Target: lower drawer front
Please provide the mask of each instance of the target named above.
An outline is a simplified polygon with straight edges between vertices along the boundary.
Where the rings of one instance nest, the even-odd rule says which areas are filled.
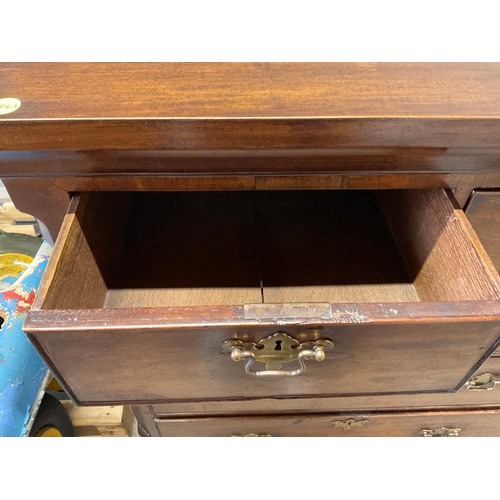
[[[399,411],[409,412],[426,410],[443,411],[460,409],[465,410],[473,410],[479,408],[500,408],[500,356],[492,356],[479,368],[471,379],[456,393],[382,395],[374,396],[346,396],[318,398],[296,398],[292,399],[262,398],[255,400],[176,402],[153,405],[153,412],[158,417],[179,417],[189,415],[233,415],[239,413],[253,414],[272,413],[280,414],[287,413],[327,413],[376,411],[380,412]]]
[[[490,410],[486,411],[452,412],[426,412],[383,414],[345,414],[285,416],[241,416],[213,418],[171,419],[156,418],[155,421],[161,436],[182,437],[241,437],[245,436],[304,437],[418,437],[467,436],[471,437],[488,436],[500,436],[500,410]]]

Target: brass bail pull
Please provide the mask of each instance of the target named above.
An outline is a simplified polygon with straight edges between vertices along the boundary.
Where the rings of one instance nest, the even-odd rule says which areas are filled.
[[[451,428],[444,427],[434,428],[436,429],[426,428],[420,430],[420,435],[424,437],[454,437],[460,435],[461,429],[456,427],[449,427]]]
[[[223,345],[223,350],[231,355],[231,359],[237,362],[246,359],[245,371],[248,375],[260,377],[286,377],[299,375],[306,371],[305,360],[323,361],[326,356],[325,351],[333,349],[333,342],[328,339],[321,339],[301,343],[284,332],[278,332],[257,342],[245,342],[235,339],[226,340]],[[282,369],[283,364],[298,361],[298,367],[290,370]],[[259,370],[252,369],[256,363],[265,363],[265,369]]]
[[[471,391],[486,390],[492,390],[500,381],[500,376],[489,372],[486,372],[472,377],[466,384],[466,389]]]

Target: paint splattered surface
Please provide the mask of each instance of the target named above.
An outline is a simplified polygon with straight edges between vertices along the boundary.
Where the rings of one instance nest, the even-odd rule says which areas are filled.
[[[0,436],[23,436],[27,434],[27,425],[42,384],[47,374],[47,368],[30,343],[23,331],[24,322],[28,312],[34,300],[36,291],[45,270],[51,249],[47,243],[43,243],[33,261],[19,278],[7,289],[0,291],[0,315],[5,319],[0,329]]]

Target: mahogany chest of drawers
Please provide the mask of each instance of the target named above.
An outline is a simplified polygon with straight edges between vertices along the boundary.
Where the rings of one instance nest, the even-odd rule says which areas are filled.
[[[170,64],[5,64],[0,70],[0,97],[15,105],[0,117],[0,175],[18,208],[40,218],[55,243],[50,262],[24,330],[72,398],[80,405],[132,404],[143,435],[180,436],[282,435],[287,436],[500,436],[500,357],[495,356],[500,340],[500,64]]]

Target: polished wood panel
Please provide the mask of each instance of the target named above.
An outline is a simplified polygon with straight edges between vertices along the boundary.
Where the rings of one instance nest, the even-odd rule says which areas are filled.
[[[406,64],[374,63],[341,64],[337,63],[259,63],[192,64],[186,63],[141,64],[27,63],[21,64],[4,64],[0,70],[0,93],[20,98],[23,104],[17,112],[1,117],[0,148],[6,151],[21,151],[60,150],[76,152],[95,150],[165,149],[174,150],[290,148],[296,150],[303,148],[375,147],[398,148],[438,148],[430,154],[438,157],[445,148],[500,148],[500,117],[499,98],[500,66],[496,64],[444,64],[420,63]],[[121,171],[121,163],[116,161],[107,172]],[[62,173],[69,162],[58,162],[57,171]]]
[[[197,402],[181,401],[153,405],[149,410],[158,417],[195,416],[221,416],[242,413],[248,416],[265,413],[271,414],[343,412],[364,411],[409,411],[424,410],[428,411],[458,409],[464,410],[488,408],[500,408],[500,387],[498,383],[492,390],[469,390],[464,386],[456,392],[434,394],[430,393],[408,394],[339,396],[335,397],[287,399],[263,398],[256,400],[216,401],[201,401]],[[474,375],[490,373],[500,377],[500,358],[496,356],[490,356],[478,369]]]
[[[325,415],[251,416],[180,418],[164,419],[156,417],[155,422],[162,436],[223,437],[237,436],[304,437],[422,437],[423,430],[443,432],[447,430],[454,431],[458,436],[473,437],[498,436],[500,432],[500,410],[461,412],[457,411],[401,413],[386,414],[382,413],[331,414]]]
[[[174,174],[166,175],[152,175],[142,174],[140,175],[121,175],[109,176],[109,175],[65,177],[51,178],[52,182],[63,189],[69,192],[110,191],[202,191],[239,190],[251,190],[256,188],[256,180],[254,176],[246,175],[231,176],[221,175],[189,175],[185,174],[179,175]],[[498,178],[500,184],[500,174]]]
[[[500,313],[497,300],[491,301],[438,302],[420,303],[383,303],[335,304],[330,317],[323,317],[320,321],[326,325],[361,324],[378,325],[390,322],[397,324],[405,324],[409,321],[419,324],[439,322],[482,321],[500,321]],[[105,313],[110,325],[114,325],[118,328],[133,328],[147,325],[153,329],[204,326],[217,328],[260,325],[274,327],[278,324],[288,325],[298,321],[303,327],[310,327],[317,324],[318,319],[311,316],[307,317],[286,316],[278,318],[261,318],[247,317],[244,306],[198,306],[196,307],[168,307],[119,309],[107,309]],[[77,310],[57,310],[43,309],[43,294],[40,294],[35,302],[25,324],[25,330],[50,331],[64,331],[71,330],[77,322],[95,330],[102,323],[98,311],[85,309]]]
[[[186,175],[152,176],[143,175],[115,176],[63,177],[41,179],[37,177],[4,177],[4,182],[14,203],[24,212],[32,215],[46,224],[54,242],[56,238],[69,204],[69,193],[92,191],[187,191],[235,190],[338,189],[390,189],[447,188],[453,191],[460,206],[464,206],[474,188],[500,186],[500,174],[442,174],[405,173],[387,174],[374,172],[369,174],[348,173],[331,175],[320,174],[306,175],[226,176],[222,175],[212,176],[203,175],[193,176]],[[17,167],[14,170],[18,176],[21,167]],[[67,169],[71,169],[73,162],[69,162]],[[7,175],[2,167],[2,175]]]
[[[3,63],[0,93],[19,98],[24,104],[15,114],[9,115],[12,119],[91,119],[106,118],[249,117],[253,116],[264,117],[340,117],[344,116],[375,117],[408,116],[431,117],[439,116],[500,117],[500,65],[477,63],[333,63],[70,63]]]
[[[156,403],[177,400],[212,400],[310,397],[314,396],[396,394],[403,392],[445,392],[458,389],[472,374],[495,347],[499,334],[497,323],[481,321],[461,322],[412,323],[403,325],[388,321],[384,324],[346,324],[333,327],[316,325],[304,326],[293,325],[240,327],[156,329],[149,326],[116,328],[104,309],[91,312],[100,326],[94,329],[89,323],[81,323],[77,312],[72,315],[81,326],[60,330],[53,322],[40,329],[31,321],[25,328],[33,337],[41,352],[58,375],[62,384],[79,403],[98,404],[104,401],[123,404]],[[306,373],[292,379],[252,377],[245,373],[243,363],[235,363],[228,354],[223,354],[222,345],[226,340],[235,337],[256,342],[277,331],[285,331],[295,338],[309,340],[319,335],[333,340],[335,347],[322,363],[310,361]]]
[[[41,221],[48,229],[49,235],[44,235],[46,239],[55,241],[70,203],[70,196],[65,189],[61,188],[48,179],[35,178],[28,179],[2,178],[3,182],[9,194],[17,209],[23,212],[31,215]]]
[[[498,64],[300,64],[296,63],[178,64],[4,64],[0,70],[0,91],[17,96],[24,103],[17,112],[0,117],[0,178],[22,178],[22,196],[12,182],[8,188],[17,206],[44,221],[55,239],[62,219],[58,193],[50,183],[39,185],[39,176],[60,177],[57,184],[65,191],[128,189],[200,189],[200,181],[208,189],[286,188],[280,177],[242,178],[242,174],[278,173],[288,175],[288,188],[338,187],[336,178],[320,177],[311,174],[339,172],[341,188],[407,187],[446,187],[457,191],[457,198],[462,205],[473,188],[499,186],[500,182],[484,177],[496,174],[499,156]],[[471,183],[465,178],[449,179],[450,172],[475,173],[478,177]],[[145,172],[157,176],[172,174],[174,179],[143,179]],[[422,172],[440,172],[440,176],[430,177],[422,185]],[[204,180],[181,178],[188,173],[205,176]],[[214,173],[225,173],[226,178],[206,178]],[[387,172],[401,172],[402,177],[387,177]],[[113,178],[118,174],[131,175],[129,179]],[[385,180],[379,181],[381,172],[385,172]]]
[[[223,175],[145,175],[137,176],[131,175],[67,177],[50,178],[51,182],[68,192],[91,191],[159,191],[196,190],[200,191],[223,190],[266,190],[331,189],[417,189],[444,188],[452,191],[462,207],[467,201],[474,188],[500,185],[500,174],[478,174],[412,173],[383,173],[379,172],[365,173],[345,173],[325,174],[320,173],[288,175],[242,175],[230,177]],[[30,179],[22,179],[24,184],[29,187]]]
[[[312,117],[284,119],[280,118],[245,118],[220,120],[220,118],[148,120],[143,119],[71,120],[71,127],[63,120],[36,120],[28,125],[21,120],[5,119],[1,121],[0,147],[7,151],[21,151],[29,153],[53,149],[76,151],[116,149],[177,149],[184,150],[274,148],[286,149],[315,148],[357,148],[361,147],[378,148],[434,148],[430,155],[439,156],[443,148],[480,148],[486,150],[486,157],[495,156],[500,146],[500,122],[498,118],[406,118],[316,118]],[[28,127],[31,134],[22,136]],[[487,149],[496,150],[491,154]]]
[[[290,174],[311,176],[310,183],[318,176],[332,173],[357,175],[395,172],[404,176],[411,172],[417,174],[423,172],[469,174],[495,173],[500,159],[499,147],[477,148],[431,146],[341,146],[332,143],[328,146],[322,147],[309,144],[298,147],[261,147],[244,144],[237,150],[235,143],[223,148],[198,148],[181,149],[176,145],[171,147],[167,145],[162,149],[70,150],[60,150],[56,149],[27,151],[0,150],[0,172],[3,177],[19,177],[29,172],[31,176],[56,177],[61,176],[61,182],[66,183],[91,179],[73,179],[82,176],[109,175],[131,176],[137,184],[137,189],[142,189],[142,180],[138,175],[146,174],[159,176],[167,174],[174,177],[182,174],[201,175],[217,174],[226,176],[272,174],[283,175]],[[95,189],[103,180],[93,177],[94,184],[90,184],[88,189]],[[212,134],[208,131],[194,136]]]

